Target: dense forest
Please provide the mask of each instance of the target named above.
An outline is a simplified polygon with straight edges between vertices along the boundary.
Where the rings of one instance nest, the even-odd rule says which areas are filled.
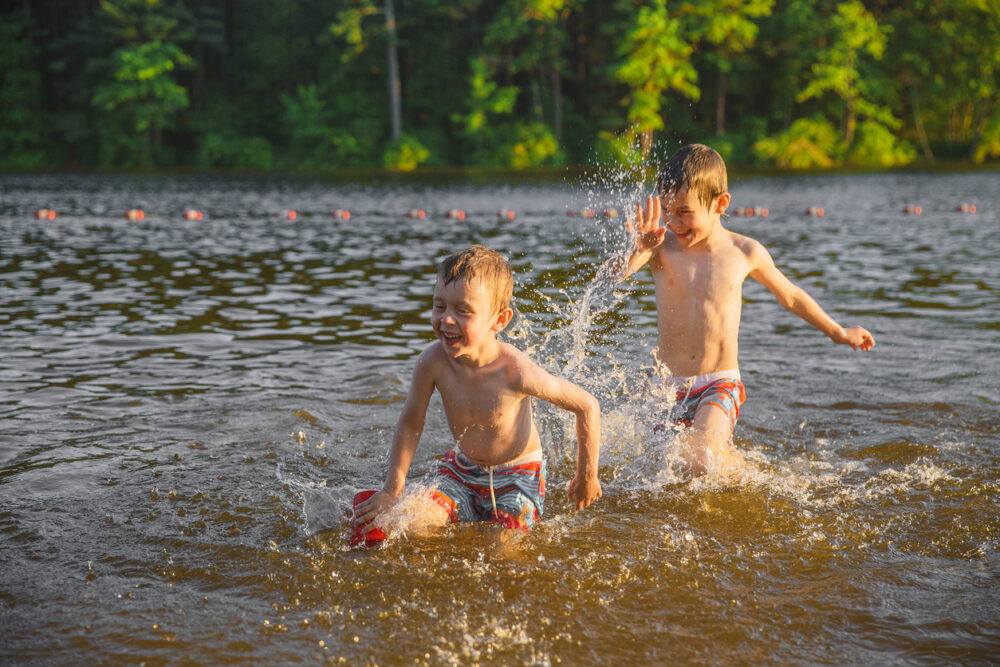
[[[215,167],[236,169],[454,166],[529,167],[634,160],[681,142],[700,141],[713,145],[732,163],[797,168],[849,166],[886,167],[935,161],[988,161],[1000,158],[1000,2],[993,0],[400,0],[1,0],[0,5],[0,166],[6,169]]]

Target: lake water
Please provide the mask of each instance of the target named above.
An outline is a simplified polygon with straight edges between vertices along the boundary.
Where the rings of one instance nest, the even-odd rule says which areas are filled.
[[[870,354],[834,345],[748,280],[740,341],[741,366],[748,394],[734,438],[748,461],[738,483],[675,478],[673,440],[651,433],[664,403],[649,387],[656,322],[648,270],[617,289],[599,278],[599,266],[623,245],[622,219],[567,217],[566,210],[626,208],[649,187],[599,175],[547,183],[388,181],[364,186],[299,177],[0,176],[0,663],[329,663],[337,664],[983,663],[1000,661],[1000,174],[866,175],[745,179],[732,183],[733,207],[767,206],[769,218],[733,216],[726,225],[765,243],[780,267],[844,325],[865,325],[878,341]],[[571,421],[544,405],[536,408],[550,470],[545,520],[530,534],[503,534],[464,524],[431,535],[410,529],[402,512],[384,549],[348,549],[343,515],[356,491],[381,486],[393,429],[416,355],[432,339],[428,314],[437,260],[477,241],[507,253],[515,268],[517,317],[507,337],[545,367],[590,389],[603,404],[602,500],[578,514],[565,499],[575,448]],[[420,489],[451,440],[436,398],[410,474],[410,487]],[[206,211],[202,222],[181,219],[186,207]],[[60,213],[53,222],[33,219],[43,206]],[[141,223],[124,220],[127,208],[148,213]],[[443,217],[451,207],[467,211],[464,222]],[[499,223],[495,212],[509,207],[518,217]],[[340,207],[352,211],[348,223],[329,216]],[[824,218],[803,214],[810,205],[825,207]],[[415,207],[428,211],[423,221],[405,216]],[[975,215],[955,210],[974,202]]]

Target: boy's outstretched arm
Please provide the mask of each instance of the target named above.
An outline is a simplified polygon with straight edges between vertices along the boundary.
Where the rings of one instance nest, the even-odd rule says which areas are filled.
[[[647,196],[645,209],[640,201],[636,206],[635,228],[629,219],[626,220],[626,228],[632,242],[627,251],[613,258],[609,264],[610,275],[620,282],[638,270],[650,260],[653,250],[662,243],[667,231],[666,227],[661,225],[661,211],[659,197]]]
[[[600,407],[598,401],[588,392],[577,385],[552,375],[539,367],[523,354],[519,366],[521,374],[521,389],[524,393],[541,399],[575,414],[578,447],[576,473],[568,488],[568,495],[577,510],[584,509],[603,495],[598,477],[600,442]]]
[[[754,246],[749,250],[752,269],[749,275],[773,293],[781,305],[811,324],[830,338],[835,343],[848,345],[855,350],[871,350],[875,344],[872,334],[860,326],[844,328],[825,312],[821,306],[804,290],[793,283],[776,267],[769,253],[761,244],[754,242]]]
[[[391,448],[386,479],[382,489],[356,507],[351,522],[353,528],[370,521],[391,507],[403,493],[406,477],[421,435],[429,402],[434,389],[433,378],[429,368],[430,364],[425,352],[419,357],[412,377],[411,386],[396,426]]]

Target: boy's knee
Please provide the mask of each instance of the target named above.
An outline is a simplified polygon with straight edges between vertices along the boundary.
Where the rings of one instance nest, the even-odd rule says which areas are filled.
[[[532,501],[525,496],[520,496],[515,500],[511,498],[511,502],[498,503],[496,512],[491,514],[490,520],[495,522],[506,528],[528,530],[541,519],[540,513]]]
[[[732,438],[733,430],[732,416],[720,406],[713,403],[706,403],[699,407],[691,426],[704,439],[710,441],[728,442]]]

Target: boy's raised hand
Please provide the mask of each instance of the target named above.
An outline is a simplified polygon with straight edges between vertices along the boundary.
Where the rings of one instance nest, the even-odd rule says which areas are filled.
[[[630,221],[626,219],[626,226],[629,233],[634,233],[636,249],[641,252],[648,251],[660,245],[665,237],[667,228],[661,225],[661,210],[659,197],[647,196],[645,210],[641,202],[637,202],[637,210],[635,230]]]

